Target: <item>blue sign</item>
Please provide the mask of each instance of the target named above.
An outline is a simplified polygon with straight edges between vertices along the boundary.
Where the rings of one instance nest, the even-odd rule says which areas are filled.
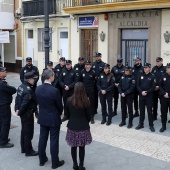
[[[98,27],[99,20],[98,16],[92,16],[88,17],[79,17],[79,27]]]

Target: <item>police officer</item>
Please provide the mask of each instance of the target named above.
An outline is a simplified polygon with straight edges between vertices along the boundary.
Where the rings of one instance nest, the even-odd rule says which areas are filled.
[[[43,74],[45,70],[50,69],[48,70],[53,70],[54,74],[55,74],[55,78],[53,82],[52,83],[53,86],[57,88],[59,85],[59,79],[58,74],[56,74],[54,69],[53,66],[53,62],[51,61],[50,60],[47,64],[47,66],[44,70],[43,68],[43,72],[41,78],[42,83],[44,83],[44,79]]]
[[[73,94],[74,86],[77,81],[79,76],[77,72],[77,75],[75,71],[72,67],[72,61],[70,60],[66,60],[66,69],[63,70],[61,74],[59,79],[59,83],[62,88],[63,99],[64,105],[64,116],[62,120],[62,122],[66,121],[68,118],[67,119],[67,114],[66,105],[68,97],[69,97]]]
[[[11,117],[11,110],[10,106],[12,102],[12,95],[16,93],[16,88],[12,86],[9,85],[5,80],[6,75],[7,75],[5,67],[0,67],[0,148],[10,148],[14,146],[14,144],[10,143],[8,143],[9,139],[8,139],[10,127]]]
[[[22,124],[21,131],[21,153],[25,153],[25,156],[34,156],[38,155],[38,152],[33,150],[32,144],[31,140],[33,139],[34,127],[34,118],[33,114],[36,110],[37,108],[37,104],[35,96],[35,92],[33,88],[34,82],[35,82],[37,78],[38,77],[34,75],[34,72],[26,72],[24,76],[24,83],[23,83],[18,87],[17,94],[15,101],[15,111],[18,116],[20,116],[21,120],[21,126]]]
[[[122,58],[118,58],[117,60],[117,64],[112,68],[111,73],[113,73],[113,74],[115,78],[114,91],[113,89],[114,99],[114,109],[113,116],[116,116],[117,114],[118,101],[119,95],[118,88],[119,82],[122,76],[124,75],[125,67],[123,64],[123,60]]]
[[[101,59],[102,55],[101,53],[97,52],[96,55],[96,60],[94,63],[93,61],[92,68],[95,72],[97,79],[102,72],[103,72],[103,68],[105,64]],[[98,104],[98,91],[96,87],[95,94],[95,110],[96,108],[95,114],[97,114]]]
[[[39,71],[37,67],[35,66],[33,66],[32,62],[32,58],[31,57],[27,57],[26,60],[26,65],[25,66],[21,68],[20,75],[20,79],[23,84],[24,82],[24,77],[25,73],[30,72],[32,72],[32,70],[37,77],[35,80],[34,87],[34,91],[36,89],[38,80],[39,80]]]
[[[138,79],[141,74],[145,72],[144,71],[143,67],[141,63],[141,58],[137,57],[133,59],[134,63],[134,65],[133,69],[132,69],[135,80],[136,83]],[[139,116],[138,107],[138,97],[139,93],[138,95],[137,82],[136,85],[133,96],[134,98],[134,106],[135,112],[133,116],[133,117],[137,117]]]
[[[170,63],[167,63],[167,65],[166,70],[167,70],[165,74],[161,77],[159,86],[160,88],[160,95],[161,109],[161,113],[162,129],[161,127],[160,132],[164,132],[166,129],[167,115],[168,111],[170,108]]]
[[[166,69],[163,65],[163,59],[161,57],[157,57],[156,60],[156,67],[155,65],[152,69],[152,74],[154,74],[156,79],[156,87],[154,92],[153,107],[153,111],[152,109],[153,113],[153,120],[157,120],[157,114],[158,116],[157,110],[158,106],[159,90],[159,82],[162,76],[162,75],[166,73]]]
[[[85,62],[84,57],[79,57],[78,59],[78,63],[74,65],[74,68],[75,72],[79,74],[80,77],[81,73],[85,66],[84,64]]]
[[[152,106],[153,97],[153,93],[155,89],[156,85],[156,81],[154,75],[150,73],[151,69],[151,64],[149,63],[145,63],[144,66],[144,73],[140,75],[138,80],[137,83],[137,88],[139,92],[139,101],[140,115],[139,124],[136,128],[136,130],[138,130],[142,128],[144,128],[145,110],[145,105],[147,108],[149,123],[150,128],[151,132],[153,132],[155,131],[153,123]]]
[[[86,61],[85,64],[85,68],[86,69],[82,70],[81,75],[81,79],[80,79],[83,84],[84,84],[86,91],[88,98],[89,96],[90,103],[91,119],[91,124],[92,124],[96,123],[94,122],[95,106],[95,97],[96,81],[96,76],[95,71],[91,69],[92,67],[92,63],[90,61]]]
[[[115,79],[113,75],[110,71],[110,66],[109,64],[105,64],[104,67],[104,72],[100,74],[100,75],[97,80],[97,87],[99,92],[99,96],[102,110],[102,120],[101,124],[105,124],[106,123],[106,125],[110,125],[111,124],[112,114],[112,101],[113,97],[112,93],[114,85],[114,83]],[[107,111],[107,107],[108,105],[108,119],[107,124],[106,121]],[[107,106],[106,107],[106,103],[107,101]]]
[[[127,128],[130,128],[134,125],[132,124],[133,118],[133,94],[135,87],[135,80],[133,75],[132,74],[132,68],[128,66],[126,66],[125,69],[125,75],[121,77],[118,88],[118,90],[121,96],[121,102],[122,118],[122,122],[118,125],[121,127],[125,125],[126,125],[126,124],[127,106],[128,108],[129,118],[129,122]]]

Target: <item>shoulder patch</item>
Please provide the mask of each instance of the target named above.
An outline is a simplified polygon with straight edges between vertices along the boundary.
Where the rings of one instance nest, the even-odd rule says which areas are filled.
[[[135,84],[135,80],[132,80],[132,83]]]
[[[28,90],[32,90],[31,89],[28,85],[27,88]]]

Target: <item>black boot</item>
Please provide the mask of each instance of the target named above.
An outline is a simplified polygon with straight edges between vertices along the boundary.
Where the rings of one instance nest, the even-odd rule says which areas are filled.
[[[73,169],[75,170],[79,170],[79,167],[77,163],[73,163]]]
[[[106,116],[105,118],[103,117],[101,124],[105,124],[106,122]]]
[[[108,127],[111,123],[111,119],[109,118],[106,124]]]
[[[94,124],[95,123],[94,118],[94,116],[91,116],[91,124]]]
[[[128,129],[132,128],[133,124],[132,126],[132,123],[129,123],[127,127]]]
[[[123,121],[118,125],[121,127],[127,124]]]
[[[165,131],[166,129],[166,125],[162,125],[162,128],[160,130],[161,133]]]
[[[79,166],[79,170],[85,170],[85,167],[84,166],[80,164]]]

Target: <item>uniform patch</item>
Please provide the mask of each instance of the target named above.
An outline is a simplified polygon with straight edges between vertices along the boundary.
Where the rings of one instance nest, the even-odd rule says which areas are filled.
[[[156,73],[156,70],[154,70],[154,73]]]
[[[143,75],[142,77],[141,75],[141,79],[144,79]]]
[[[92,67],[95,68],[95,66]]]
[[[100,77],[103,78],[103,76]]]
[[[58,68],[57,71],[60,71]]]
[[[132,83],[135,84],[135,80],[132,80]]]
[[[154,79],[154,83],[156,83],[156,79]]]
[[[26,70],[24,70],[24,73],[26,73]]]
[[[123,79],[124,79],[124,77],[120,78]]]
[[[81,75],[84,77],[85,77],[85,74]]]
[[[27,88],[28,90],[32,90],[31,89],[28,85]]]
[[[78,68],[75,69],[78,70]]]
[[[65,74],[67,73],[63,73],[63,76],[67,75]]]
[[[164,81],[166,81],[166,78],[163,78]]]
[[[118,72],[118,70],[114,70],[117,72]]]

